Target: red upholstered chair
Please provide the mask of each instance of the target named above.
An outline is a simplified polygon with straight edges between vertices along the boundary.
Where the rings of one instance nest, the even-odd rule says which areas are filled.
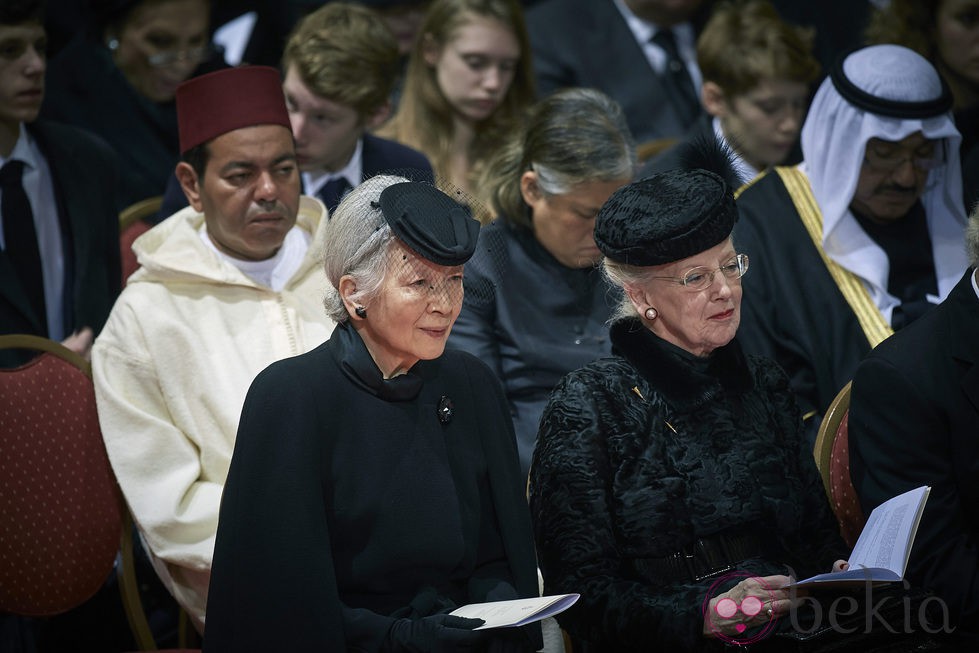
[[[31,335],[0,335],[0,347],[33,350],[40,354],[21,367],[0,370],[0,562],[0,611],[25,616],[48,616],[66,612],[90,600],[116,570],[117,555],[132,533],[128,512],[112,471],[101,436],[89,363],[58,343]],[[145,614],[133,612],[127,598],[127,616],[140,650],[156,650]],[[133,568],[132,549],[123,547],[123,567]],[[136,589],[130,585],[126,590],[138,597]],[[120,586],[131,580],[120,575]]]
[[[820,425],[814,449],[814,455],[828,497],[835,515],[839,523],[841,534],[850,548],[854,545],[865,523],[865,519],[849,475],[848,417],[851,383],[847,383],[833,400]]]
[[[86,362],[72,352],[49,340],[27,336],[2,336],[0,347],[23,346],[45,352],[21,367],[0,372],[0,475],[5,489],[0,494],[0,580],[0,610],[28,616],[52,615],[66,611],[92,598],[112,572],[120,540],[123,510],[119,492],[105,453],[95,409],[94,391]]]
[[[162,205],[162,195],[139,201],[122,210],[119,217],[120,249],[122,264],[122,280],[124,286],[129,276],[138,269],[139,265],[136,257],[132,250],[132,244],[137,238],[150,229],[151,225],[143,220],[156,214]]]

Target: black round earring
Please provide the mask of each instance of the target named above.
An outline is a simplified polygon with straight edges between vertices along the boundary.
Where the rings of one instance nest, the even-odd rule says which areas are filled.
[[[358,317],[363,319],[366,318],[367,314],[366,308],[362,306],[358,306],[355,308],[355,312]]]

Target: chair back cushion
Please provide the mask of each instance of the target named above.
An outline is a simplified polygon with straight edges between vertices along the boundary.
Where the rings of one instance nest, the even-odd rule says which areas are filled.
[[[122,281],[124,287],[129,276],[140,267],[136,256],[132,249],[132,245],[137,238],[150,229],[162,205],[163,195],[157,195],[137,202],[127,207],[120,212],[119,218],[120,250],[122,266]]]
[[[848,410],[846,410],[833,440],[829,472],[830,478],[830,491],[833,509],[839,521],[842,535],[847,544],[852,548],[856,541],[864,525],[865,521],[856,492],[852,484],[849,471],[848,418]]]
[[[91,598],[111,574],[120,542],[123,504],[101,439],[92,380],[82,369],[51,353],[44,353],[20,368],[0,370],[0,510],[0,611],[32,616],[49,615],[67,611]]]
[[[136,255],[132,250],[132,246],[135,240],[150,229],[151,225],[141,220],[132,223],[120,233],[120,250],[122,265],[122,279],[124,287],[129,277],[140,267]]]

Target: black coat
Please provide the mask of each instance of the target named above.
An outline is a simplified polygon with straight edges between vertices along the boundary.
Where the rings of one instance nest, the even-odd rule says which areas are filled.
[[[64,328],[66,335],[85,326],[90,326],[97,335],[104,324],[121,287],[121,269],[117,212],[113,203],[113,193],[117,167],[115,155],[103,142],[80,130],[48,121],[40,120],[28,126],[50,168],[61,229],[65,267]],[[25,333],[48,337],[48,330],[33,310],[5,254],[0,254],[0,334]],[[0,366],[22,363],[21,355],[0,354]]]
[[[534,596],[538,593],[534,548],[525,496],[525,481],[519,476],[513,432],[499,383],[484,365],[464,352],[447,351],[438,360],[418,362],[408,374],[385,383],[358,336],[347,325],[338,325],[329,341],[309,353],[272,364],[256,378],[246,398],[221,508],[208,598],[205,651],[305,651],[382,650],[386,634],[396,616],[426,616],[450,605]],[[419,382],[417,396],[388,396],[385,389]],[[437,414],[444,397],[452,402],[450,420],[443,422]],[[528,635],[539,647],[540,629],[532,626]],[[421,606],[421,597],[436,598],[428,607]]]
[[[948,604],[961,630],[971,631],[979,639],[979,299],[972,288],[972,270],[958,283],[942,304],[886,340],[860,363],[853,383],[849,419],[851,477],[865,514],[887,499],[924,484],[932,487],[917,533],[906,574],[912,583],[934,590]]]
[[[610,330],[616,357],[599,360],[567,376],[555,390],[543,416],[531,474],[531,508],[546,593],[580,592],[579,602],[557,617],[563,628],[602,651],[647,651],[654,642],[664,650],[695,650],[710,643],[703,635],[705,599],[732,587],[737,579],[712,589],[715,579],[681,580],[646,571],[641,565],[692,547],[698,538],[749,532],[762,540],[762,547],[737,566],[758,576],[789,573],[788,565],[799,578],[827,571],[845,552],[810,450],[805,446],[801,420],[783,373],[768,359],[744,357],[736,341],[714,352],[708,367],[653,335],[635,319],[617,321]]]

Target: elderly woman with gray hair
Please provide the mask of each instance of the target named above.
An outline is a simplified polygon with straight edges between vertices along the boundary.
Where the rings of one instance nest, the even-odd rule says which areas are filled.
[[[466,300],[448,346],[464,349],[489,364],[503,382],[513,418],[523,473],[529,469],[539,419],[550,391],[565,374],[611,351],[605,325],[619,296],[607,286],[596,264],[602,259],[592,234],[598,210],[613,192],[633,179],[636,162],[633,140],[619,105],[597,90],[569,89],[554,94],[536,104],[524,124],[489,164],[479,187],[491,196],[497,220],[484,228],[476,251],[466,270]]]
[[[740,321],[743,276],[748,270],[748,255],[737,250],[730,235],[739,212],[732,194],[738,183],[727,160],[708,151],[688,167],[657,174],[617,190],[601,208],[594,231],[608,277],[624,292],[621,306],[609,329],[614,354],[568,374],[553,392],[543,414],[530,478],[530,500],[545,593],[579,591],[581,599],[557,619],[586,651],[647,652],[653,642],[668,651],[718,650],[727,645],[763,644],[761,650],[792,650],[795,642],[773,640],[768,636],[799,622],[791,615],[799,597],[787,587],[792,569],[802,577],[845,567],[845,550],[804,435],[803,423],[784,374],[772,360],[744,356],[735,337]]]
[[[330,223],[324,257],[329,289],[324,305],[338,325],[328,341],[311,352],[270,366],[256,378],[246,398],[221,510],[208,604],[206,645],[209,651],[283,650],[358,651],[533,651],[540,647],[540,628],[472,630],[483,622],[447,614],[463,604],[537,596],[535,553],[508,411],[498,382],[484,364],[464,352],[442,351],[463,301],[463,266],[474,250],[479,226],[454,200],[430,185],[389,176],[367,179],[341,203]]]

